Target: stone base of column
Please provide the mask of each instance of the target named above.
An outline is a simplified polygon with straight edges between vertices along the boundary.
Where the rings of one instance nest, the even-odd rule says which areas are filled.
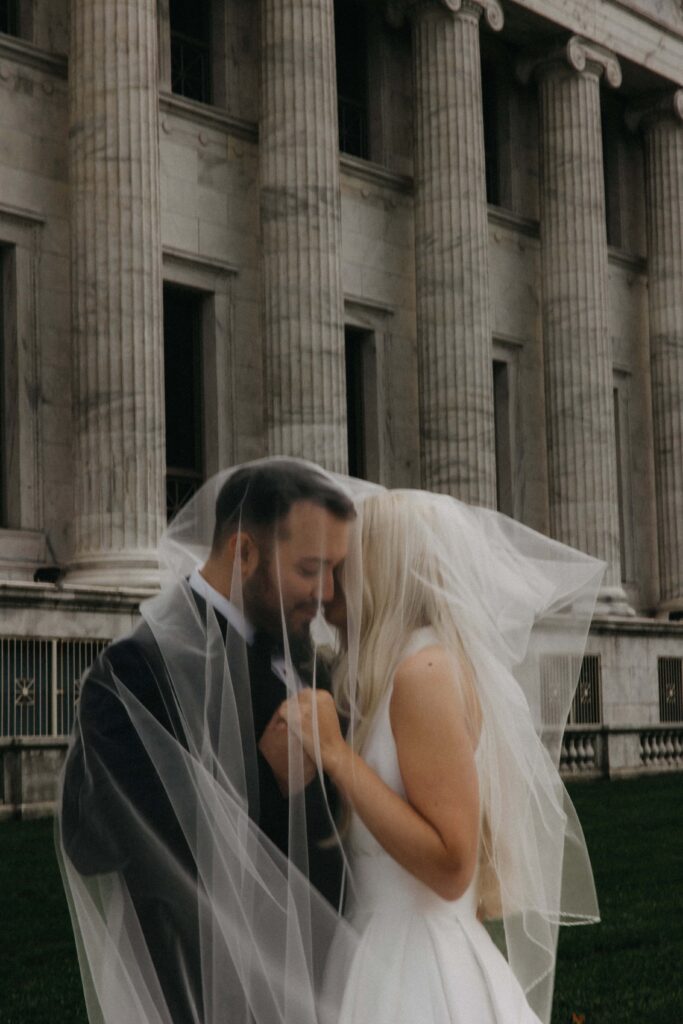
[[[621,586],[608,586],[602,588],[599,592],[595,612],[595,616],[606,617],[636,617],[636,612],[630,604],[627,596],[624,590]]]
[[[660,603],[657,609],[656,618],[659,620],[670,621],[672,618],[683,621],[683,596]]]
[[[157,551],[143,551],[127,552],[123,551],[110,554],[105,553],[89,556],[76,557],[70,564],[63,582],[74,584],[131,589],[158,590],[160,585],[160,575]]]

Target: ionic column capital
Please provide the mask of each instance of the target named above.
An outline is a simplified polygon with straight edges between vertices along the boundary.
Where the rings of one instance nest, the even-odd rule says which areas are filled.
[[[626,121],[629,128],[633,131],[648,131],[663,121],[671,121],[683,125],[683,89],[677,89],[672,91],[660,92],[642,97],[632,102],[626,110]]]
[[[532,79],[557,71],[569,69],[581,74],[588,73],[604,79],[612,88],[618,88],[623,80],[619,60],[613,52],[581,36],[573,35],[563,44],[541,54],[537,54],[522,58],[518,63],[516,69],[518,77],[525,85]]]
[[[386,9],[386,16],[389,23],[396,27],[400,27],[406,18],[415,16],[422,10],[432,7],[439,8],[459,16],[469,15],[478,18],[483,14],[490,28],[495,31],[501,30],[504,23],[503,10],[499,0],[387,0]]]

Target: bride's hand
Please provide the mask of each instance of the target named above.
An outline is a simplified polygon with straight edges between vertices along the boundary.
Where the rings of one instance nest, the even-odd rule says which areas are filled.
[[[298,695],[283,703],[278,712],[295,736],[300,740],[305,751],[311,759],[316,760],[316,741],[315,737],[317,732],[323,769],[328,771],[331,766],[347,748],[341,730],[334,700],[331,694],[325,691],[304,688]]]

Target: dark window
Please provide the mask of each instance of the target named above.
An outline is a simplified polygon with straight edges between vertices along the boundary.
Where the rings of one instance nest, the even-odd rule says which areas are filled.
[[[495,360],[493,366],[494,422],[496,470],[497,504],[498,510],[508,515],[513,515],[511,422],[510,413],[510,375],[508,362]]]
[[[660,721],[664,723],[683,721],[683,658],[677,657],[659,657],[658,662],[658,674]]]
[[[633,581],[636,575],[635,556],[633,489],[630,448],[629,395],[629,377],[615,373],[615,385],[613,389],[613,398],[617,491],[619,518],[619,530],[621,569],[622,581]]]
[[[372,425],[368,420],[368,381],[367,366],[373,339],[372,332],[347,326],[345,330],[347,421],[348,455],[349,472],[353,477],[368,478],[368,444],[372,430]]]
[[[617,481],[617,491],[619,518],[621,573],[622,581],[629,580],[626,520],[627,513],[624,475],[623,427],[621,420],[620,397],[618,388],[613,388],[613,394]]]
[[[611,95],[603,94],[601,98],[601,111],[603,167],[605,198],[605,210],[607,241],[610,246],[621,247],[623,243],[621,215],[619,146],[620,142],[621,108],[619,101]]]
[[[354,0],[335,0],[335,39],[339,130],[339,147],[342,152],[367,159],[369,155],[368,118],[367,18],[364,4]]]
[[[19,0],[0,0],[0,32],[17,36],[19,33]]]
[[[202,483],[204,474],[201,399],[203,296],[199,292],[169,284],[164,284],[164,378],[165,388],[167,510],[169,521]]]
[[[205,103],[210,103],[212,99],[211,80],[212,76],[211,61],[211,0],[170,0],[169,12],[171,43],[171,86],[174,93]]]
[[[499,102],[498,74],[495,63],[491,60],[482,61],[482,101],[487,203],[494,205],[501,205],[500,168]]]
[[[8,459],[7,442],[8,436],[6,390],[6,380],[8,355],[9,305],[8,285],[9,281],[9,249],[0,247],[0,527],[8,527]]]

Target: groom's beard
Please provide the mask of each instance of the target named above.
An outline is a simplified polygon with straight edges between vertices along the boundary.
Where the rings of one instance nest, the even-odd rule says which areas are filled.
[[[272,639],[273,643],[284,648],[283,625],[283,614],[280,602],[279,592],[272,584],[269,572],[269,566],[264,564],[243,585],[243,596],[246,615],[250,622],[256,629],[265,633]],[[308,622],[295,633],[288,619],[287,609],[284,610],[284,616],[288,645],[292,662],[297,667],[305,666],[313,663],[313,645]]]

